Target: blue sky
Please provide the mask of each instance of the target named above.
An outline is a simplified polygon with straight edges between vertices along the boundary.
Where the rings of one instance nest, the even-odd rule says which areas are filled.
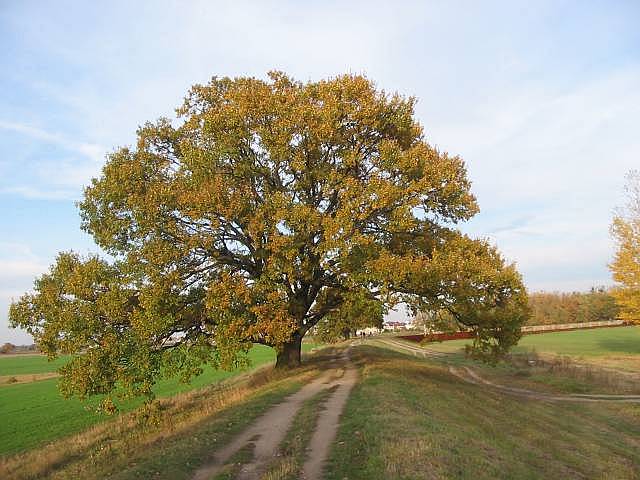
[[[88,181],[99,172],[106,151],[132,143],[137,125],[173,113],[191,84],[205,82],[212,76],[264,75],[270,69],[279,69],[305,81],[347,72],[366,74],[382,88],[418,97],[417,116],[425,127],[428,142],[464,158],[482,211],[464,230],[493,240],[510,260],[516,261],[530,290],[571,290],[611,283],[607,265],[613,249],[608,230],[613,208],[621,203],[625,171],[640,167],[640,7],[638,1],[506,1],[498,2],[357,2],[231,1],[65,2],[4,1],[0,5],[0,316],[0,341],[30,342],[28,335],[7,328],[8,303],[30,289],[35,276],[45,271],[59,250],[97,251],[90,238],[81,232],[75,204]]]

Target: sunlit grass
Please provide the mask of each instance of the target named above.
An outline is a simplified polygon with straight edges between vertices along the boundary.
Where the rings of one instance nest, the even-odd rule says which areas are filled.
[[[37,354],[20,354],[18,355],[0,355],[0,376],[32,374],[54,372],[66,363],[70,356],[62,356],[50,361],[45,355]]]
[[[546,353],[579,357],[631,356],[640,354],[640,326],[633,327],[621,327],[579,330],[528,335],[523,336],[517,346],[512,350],[516,353],[534,350],[540,353]],[[470,340],[452,340],[443,342],[433,342],[428,344],[429,348],[441,351],[460,351]]]
[[[476,480],[502,478],[602,478],[635,479],[640,461],[640,406],[629,404],[586,404],[545,402],[510,396],[493,390],[462,382],[448,373],[446,365],[432,360],[370,347],[361,347],[359,354],[353,356],[362,367],[360,383],[355,387],[347,404],[325,478],[329,480],[431,479],[450,478]]]
[[[111,418],[94,411],[99,399],[82,402],[76,399],[64,399],[57,388],[57,378],[24,384],[0,386],[0,454],[6,454],[29,449],[48,441],[77,432],[97,423]],[[185,384],[176,379],[161,380],[154,389],[158,397],[166,397],[216,383],[238,374],[243,370],[232,371],[216,370],[211,367],[205,367],[203,374],[192,379],[191,383]],[[275,359],[274,350],[257,344],[249,353],[252,367],[262,365]],[[24,362],[29,369],[51,366],[44,357],[25,356],[1,359],[20,370],[20,362]],[[121,411],[127,412],[142,404],[142,399],[133,399],[120,404]],[[57,367],[64,363],[64,358],[56,362]]]

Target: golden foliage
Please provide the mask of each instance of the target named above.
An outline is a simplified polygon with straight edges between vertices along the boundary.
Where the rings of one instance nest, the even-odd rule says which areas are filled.
[[[621,308],[620,315],[622,319],[640,323],[640,171],[631,171],[627,177],[628,183],[626,188],[628,199],[626,207],[615,216],[611,228],[611,232],[617,246],[613,261],[610,265],[614,280],[619,285],[611,292]]]
[[[120,385],[130,392],[150,394],[154,379],[170,373],[190,378],[205,361],[222,367],[234,364],[254,341],[273,346],[294,363],[290,350],[317,322],[377,323],[388,308],[404,301],[415,307],[429,304],[450,310],[458,322],[477,331],[479,352],[500,353],[517,341],[516,333],[526,314],[526,295],[519,276],[488,244],[465,237],[454,226],[478,212],[462,159],[430,147],[413,115],[414,99],[377,90],[372,82],[361,75],[345,75],[317,82],[300,83],[279,72],[270,72],[268,80],[252,78],[217,78],[191,89],[175,120],[162,119],[139,128],[136,148],[122,148],[110,154],[100,177],[93,180],[80,204],[83,227],[115,261],[61,254],[50,272],[36,282],[35,292],[11,306],[11,323],[27,328],[50,355],[63,350],[79,354],[63,372],[67,393],[81,395],[110,392]]]

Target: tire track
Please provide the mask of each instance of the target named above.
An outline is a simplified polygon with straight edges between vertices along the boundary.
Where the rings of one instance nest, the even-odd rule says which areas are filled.
[[[450,366],[448,368],[450,373],[460,379],[468,383],[479,386],[487,386],[499,391],[512,395],[536,400],[549,401],[597,402],[640,403],[640,395],[618,395],[596,394],[551,394],[520,388],[507,386],[490,381],[484,378],[467,366],[460,367]],[[422,354],[423,358],[431,357],[440,359],[449,355],[444,353],[405,344],[396,340],[382,339],[379,341],[389,347],[402,350],[407,353],[411,353],[414,355]]]
[[[340,418],[352,389],[355,385],[357,381],[357,371],[347,359],[348,365],[337,389],[325,403],[324,410],[320,413],[315,430],[309,443],[308,450],[308,457],[303,467],[303,474],[302,478],[306,480],[320,480],[332,445],[336,437],[340,422]]]
[[[193,480],[208,480],[220,472],[234,455],[247,446],[251,446],[253,451],[252,460],[243,465],[237,476],[237,480],[258,480],[278,453],[281,444],[291,427],[293,420],[303,403],[322,391],[338,386],[335,391],[324,404],[325,408],[320,415],[309,445],[308,458],[303,467],[305,480],[319,480],[332,443],[335,438],[339,424],[339,418],[352,388],[357,380],[357,373],[350,361],[348,349],[339,359],[334,359],[332,368],[317,379],[306,385],[280,403],[270,408],[251,425],[235,437],[225,446],[213,454],[211,461],[203,465],[194,473]]]
[[[449,372],[466,382],[476,385],[484,385],[508,394],[537,400],[552,401],[594,402],[619,402],[640,403],[640,395],[620,395],[598,394],[549,394],[526,389],[507,386],[490,381],[482,377],[476,372],[469,367],[465,366],[459,369],[449,365]]]

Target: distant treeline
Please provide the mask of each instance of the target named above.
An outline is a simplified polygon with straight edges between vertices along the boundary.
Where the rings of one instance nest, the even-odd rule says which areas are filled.
[[[35,344],[27,345],[15,345],[11,343],[7,342],[0,346],[0,354],[23,353],[35,353],[40,352],[38,348]]]
[[[540,292],[530,293],[529,301],[533,313],[527,325],[538,325],[588,322],[614,320],[620,311],[612,295],[604,288],[593,288],[588,292],[559,293]]]

